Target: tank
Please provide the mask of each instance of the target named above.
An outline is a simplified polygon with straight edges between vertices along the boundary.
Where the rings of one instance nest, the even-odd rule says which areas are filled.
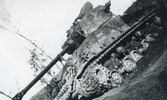
[[[137,65],[138,61],[144,57],[148,50],[150,43],[154,42],[158,37],[160,35],[159,31],[155,28],[154,32],[149,33],[148,28],[153,29],[154,27],[162,27],[158,25],[160,25],[162,17],[161,15],[157,14],[159,8],[154,3],[133,11],[127,11],[127,14],[120,16],[113,16],[112,12],[106,10],[110,5],[110,1],[103,6],[99,6],[91,10],[84,15],[76,22],[73,22],[81,27],[81,31],[77,35],[73,37],[73,35],[69,36],[68,39],[76,38],[80,37],[80,33],[84,34],[84,38],[82,42],[76,42],[80,44],[78,44],[77,49],[72,52],[70,60],[65,66],[67,70],[63,77],[63,79],[65,82],[59,91],[54,100],[74,100],[72,99],[81,100],[90,100],[104,94],[108,90],[119,87],[129,78],[129,75],[132,75],[138,67]],[[75,27],[74,23],[70,30]],[[72,32],[71,34],[77,34]],[[72,63],[71,65],[68,63]]]
[[[122,16],[115,16],[110,10],[110,2],[108,2],[104,5],[100,5],[94,8],[90,2],[86,2],[84,6],[82,7],[79,16],[75,20],[72,26],[67,32],[67,39],[61,48],[66,51],[64,51],[61,56],[63,56],[66,52],[70,55],[65,64],[63,68],[55,78],[51,80],[50,86],[44,87],[45,93],[36,95],[46,98],[46,100],[91,100],[100,96],[112,89],[120,87],[135,74],[138,69],[138,64],[142,58],[144,59],[151,45],[158,39],[162,36],[163,27],[163,23],[165,23],[166,15],[163,13],[166,9],[166,1],[160,0],[154,2],[150,0],[145,1],[143,0],[139,0],[128,8]],[[37,100],[35,96],[30,100]],[[142,3],[142,6],[138,6]],[[12,100],[17,100],[16,98]],[[48,89],[45,88],[51,87]]]

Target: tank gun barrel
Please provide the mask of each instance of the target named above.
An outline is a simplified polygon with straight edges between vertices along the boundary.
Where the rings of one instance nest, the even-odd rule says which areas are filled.
[[[66,52],[67,54],[68,50],[72,47],[69,45],[64,48],[63,49],[49,64],[33,79],[23,90],[15,95],[12,99],[13,100],[22,100],[23,96],[27,93],[28,90],[29,92],[30,88],[32,88],[34,84],[35,85],[49,70],[61,59],[61,55],[62,57]]]

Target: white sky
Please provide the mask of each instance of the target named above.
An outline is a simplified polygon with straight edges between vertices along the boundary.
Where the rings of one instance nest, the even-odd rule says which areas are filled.
[[[36,40],[36,42],[39,46],[43,47],[46,52],[53,57],[55,57],[57,53],[61,52],[61,46],[66,39],[66,30],[68,30],[72,24],[73,20],[77,17],[83,4],[88,0],[33,0],[0,0],[0,14],[8,12],[10,16],[11,23],[6,22],[2,23],[0,19],[0,25],[2,24],[6,26],[7,28],[12,29],[11,27],[14,26],[20,30],[22,34],[32,40]],[[26,41],[13,33],[4,31],[5,30],[0,29],[0,48],[1,46],[0,53],[0,91],[4,91],[4,92],[13,96],[18,92],[18,88],[19,86],[19,90],[23,89],[33,78],[32,73],[34,72],[30,69],[30,65],[26,62],[29,60],[29,52],[26,48],[32,48],[32,46]],[[111,0],[112,5],[111,6],[111,11],[116,14],[122,14],[126,9],[134,0]],[[27,100],[34,94],[42,87],[40,84],[37,84],[24,96],[23,100]],[[89,0],[94,6],[95,7],[98,5],[104,5],[109,0]],[[7,100],[9,99],[0,94],[0,100]],[[18,81],[18,86],[17,85],[16,81]]]

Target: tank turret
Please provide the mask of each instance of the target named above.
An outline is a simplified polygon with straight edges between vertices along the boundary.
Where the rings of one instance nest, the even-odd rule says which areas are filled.
[[[106,3],[107,4],[103,6],[101,5],[93,9],[93,5],[89,2],[86,2],[82,8],[79,15],[75,20],[72,26],[67,32],[67,39],[62,47],[63,48],[67,46],[67,45],[71,45],[72,47],[68,52],[68,54],[72,54],[81,44],[89,34],[96,30],[98,30],[96,29],[106,21],[112,18],[113,16],[112,12],[110,12],[110,2]]]

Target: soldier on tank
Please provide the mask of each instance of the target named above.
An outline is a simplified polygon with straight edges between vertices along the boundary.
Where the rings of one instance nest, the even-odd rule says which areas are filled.
[[[78,16],[75,20],[74,23],[76,22],[83,17],[86,13],[90,12],[93,8],[93,6],[90,2],[86,2],[81,9],[81,10]]]

